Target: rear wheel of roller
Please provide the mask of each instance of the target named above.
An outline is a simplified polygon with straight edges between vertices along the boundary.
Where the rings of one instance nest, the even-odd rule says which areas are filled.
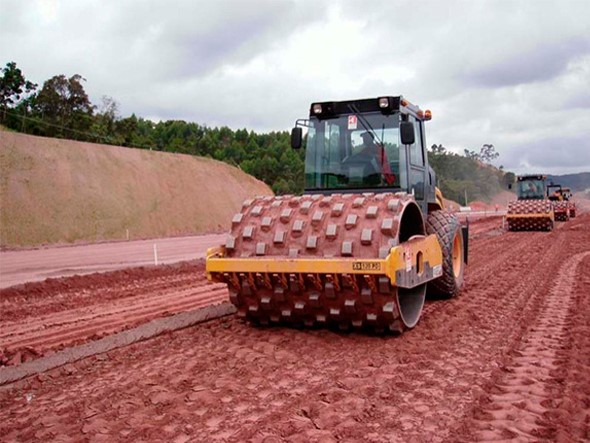
[[[442,272],[442,276],[428,283],[428,291],[430,295],[446,298],[454,297],[459,291],[463,282],[464,267],[463,248],[463,238],[460,224],[456,216],[446,211],[431,211],[426,220],[426,229],[427,233],[436,235],[442,250],[443,259]]]

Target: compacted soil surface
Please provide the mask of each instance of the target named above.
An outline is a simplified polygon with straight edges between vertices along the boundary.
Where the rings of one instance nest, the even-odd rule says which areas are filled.
[[[501,218],[474,222],[464,289],[454,300],[430,300],[417,327],[399,336],[383,336],[318,329],[258,328],[231,315],[74,362],[0,388],[0,441],[188,441],[319,442],[348,441],[399,442],[539,441],[577,442],[590,440],[590,214],[584,213],[549,232],[504,232]],[[148,305],[169,301],[168,314],[191,303],[189,294],[199,292],[193,303],[210,298],[211,304],[225,298],[224,288],[206,283],[202,261],[180,265],[74,278],[38,284],[35,291],[2,292],[1,343],[15,366],[15,350],[31,348],[31,355],[93,339],[89,333],[79,333],[83,325],[96,324],[93,316],[108,312],[120,320],[93,329],[92,334],[106,334],[137,323]],[[70,322],[80,326],[68,337],[57,338],[60,325]]]

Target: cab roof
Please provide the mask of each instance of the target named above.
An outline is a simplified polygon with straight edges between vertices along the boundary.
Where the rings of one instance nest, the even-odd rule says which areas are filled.
[[[545,175],[539,174],[524,174],[526,175],[521,175],[517,176],[517,180],[520,181],[535,179],[538,180],[546,180],[547,177]]]
[[[401,96],[383,96],[374,98],[370,98],[340,101],[335,101],[315,102],[310,105],[310,116],[322,119],[333,118],[342,115],[348,115],[352,113],[356,113],[361,114],[373,112],[380,112],[384,114],[390,114],[396,112],[401,112],[405,114],[409,114],[420,120],[431,120],[431,113],[429,110],[424,111]]]

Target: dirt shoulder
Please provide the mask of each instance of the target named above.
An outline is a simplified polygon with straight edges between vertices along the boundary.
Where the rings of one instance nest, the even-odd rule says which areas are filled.
[[[28,282],[42,281],[48,278],[57,278],[65,276],[82,275],[141,266],[173,263],[198,259],[206,256],[207,249],[224,243],[227,234],[212,234],[197,236],[165,238],[137,241],[104,243],[63,247],[40,248],[32,250],[6,251],[0,252],[0,266],[1,272],[0,289]]]

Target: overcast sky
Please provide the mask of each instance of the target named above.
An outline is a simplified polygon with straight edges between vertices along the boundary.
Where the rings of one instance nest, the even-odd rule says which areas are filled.
[[[297,118],[307,117],[310,102],[401,94],[423,108],[432,110],[433,120],[427,124],[427,145],[439,144],[461,153],[465,148],[478,151],[483,143],[492,143],[500,154],[498,164],[516,172],[570,173],[590,171],[590,0],[403,1],[399,0],[189,0],[185,1],[75,0],[0,0],[0,64],[15,61],[27,79],[40,84],[55,75],[82,75],[86,80],[85,87],[94,105],[100,105],[103,95],[116,99],[122,118],[131,114],[155,120],[181,119],[212,127],[221,125],[258,131],[289,130]]]

